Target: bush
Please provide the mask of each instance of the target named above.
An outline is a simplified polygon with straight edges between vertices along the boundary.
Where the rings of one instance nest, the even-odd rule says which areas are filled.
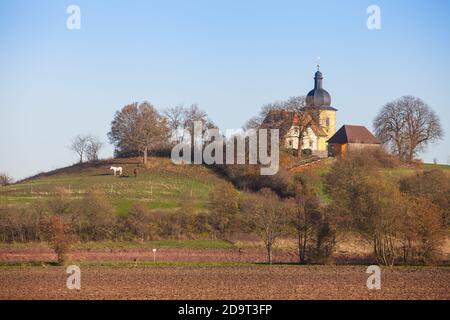
[[[6,186],[11,184],[12,182],[13,184],[13,178],[8,175],[9,174],[4,173],[0,173],[0,186]]]
[[[334,219],[340,223],[341,227],[355,230],[372,245],[376,259],[380,263],[391,266],[403,255],[404,260],[413,260],[425,262],[435,259],[439,251],[439,244],[442,239],[442,217],[440,225],[436,219],[443,212],[430,203],[423,202],[422,196],[428,194],[421,189],[420,182],[408,184],[410,177],[402,182],[402,189],[411,191],[411,196],[405,196],[397,185],[385,178],[378,170],[379,166],[372,156],[365,158],[360,154],[342,158],[337,161],[327,176],[327,189],[333,201],[330,209],[334,214]]]
[[[446,236],[446,229],[442,222],[442,211],[439,207],[435,205],[427,198],[412,198],[409,202],[409,207],[406,215],[404,221],[402,240],[403,248],[403,258],[405,262],[412,261],[418,261],[424,263],[430,263],[435,261],[439,258],[440,252],[440,248]]]
[[[64,265],[67,259],[67,254],[73,241],[73,236],[69,232],[66,224],[63,217],[59,216],[53,216],[45,219],[41,220],[40,227],[41,235],[42,233],[44,239],[49,243],[50,247],[54,250],[57,255],[57,260],[59,265]]]
[[[72,217],[72,225],[79,235],[80,239],[87,241],[104,240],[112,239],[117,223],[117,219],[114,208],[112,207],[103,194],[93,191],[88,191],[81,200],[77,201],[74,215]]]
[[[216,237],[222,239],[228,234],[236,229],[239,218],[240,209],[239,202],[239,194],[231,184],[217,185],[210,193],[209,207],[210,213],[208,219],[208,223],[214,232]]]
[[[74,201],[70,197],[70,193],[67,189],[63,188],[56,188],[55,193],[47,202],[47,208],[49,212],[53,215],[66,215],[73,214],[75,209],[74,205]]]
[[[218,165],[213,168],[226,177],[233,185],[242,190],[247,191],[252,191],[257,192],[266,188],[271,190],[281,197],[285,197],[289,196],[289,188],[291,180],[290,173],[280,167],[277,174],[270,176],[264,176],[260,175],[260,167],[257,165]]]
[[[442,220],[445,224],[450,225],[450,178],[444,171],[436,169],[431,170],[427,170],[412,176],[406,177],[400,180],[400,190],[406,194],[413,197],[424,197],[428,199],[437,206],[442,209]]]
[[[156,229],[156,220],[150,210],[140,203],[137,203],[132,206],[125,220],[125,227],[128,232],[132,235],[138,238],[142,241],[149,240],[155,237]]]
[[[3,242],[22,242],[35,241],[39,239],[39,216],[36,210],[33,210],[29,208],[4,208],[0,210],[0,240]]]
[[[308,156],[306,157],[311,156],[312,156],[312,150],[310,149],[302,149],[302,151],[301,151],[303,156]]]
[[[316,236],[316,245],[314,253],[314,258],[315,262],[322,263],[328,263],[335,249],[336,243],[336,232],[332,226],[328,221],[322,221],[318,226]]]

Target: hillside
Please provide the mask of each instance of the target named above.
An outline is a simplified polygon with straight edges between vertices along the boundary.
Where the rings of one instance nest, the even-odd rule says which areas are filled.
[[[193,165],[174,165],[169,158],[149,157],[147,168],[142,167],[139,158],[112,159],[100,161],[94,164],[90,163],[77,164],[37,175],[18,182],[12,185],[0,188],[0,206],[26,206],[52,197],[59,189],[63,188],[70,193],[71,197],[78,198],[88,190],[100,190],[104,192],[115,208],[118,215],[126,215],[130,207],[137,202],[143,203],[150,209],[169,211],[179,208],[181,203],[188,197],[192,197],[195,208],[199,211],[206,208],[209,194],[215,185],[226,182],[226,179],[218,175],[213,171],[203,166]],[[384,169],[386,176],[395,180],[422,170],[436,168],[446,171],[450,174],[450,166],[426,164],[419,167],[407,167],[403,166],[390,169]],[[295,167],[290,170],[291,174],[297,174],[306,169],[317,170],[323,177],[333,164],[333,159],[325,159],[314,163]],[[123,166],[123,175],[114,177],[110,170],[110,166]],[[138,167],[138,176],[134,177],[133,170]],[[326,199],[326,195],[322,189],[322,196]],[[321,184],[323,190],[323,180]]]
[[[49,198],[56,193],[60,187],[69,191],[72,197],[80,197],[85,191],[90,189],[103,191],[116,209],[119,215],[126,214],[131,205],[136,202],[141,202],[151,209],[171,210],[176,209],[185,197],[193,197],[195,206],[199,210],[206,206],[209,193],[215,185],[226,182],[212,171],[202,166],[187,165],[181,166],[173,164],[169,158],[149,158],[147,168],[143,167],[138,158],[105,160],[94,164],[87,163],[75,165],[36,175],[9,186],[0,188],[0,205],[26,206]],[[110,170],[110,166],[123,166],[123,175],[114,177]],[[134,168],[138,168],[138,175],[135,179],[133,172]]]

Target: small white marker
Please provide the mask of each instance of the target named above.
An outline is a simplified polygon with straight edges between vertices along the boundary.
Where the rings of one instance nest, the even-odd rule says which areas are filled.
[[[152,249],[153,253],[153,259],[155,263],[156,261],[156,253],[157,249],[153,248],[155,249]]]

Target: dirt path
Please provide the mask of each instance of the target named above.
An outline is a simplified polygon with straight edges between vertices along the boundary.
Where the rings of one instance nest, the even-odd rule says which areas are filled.
[[[234,249],[214,249],[162,248],[157,251],[156,257],[158,262],[177,262],[181,261],[188,262],[252,262],[257,263],[267,261],[267,255],[265,250],[255,248],[242,250]],[[137,249],[114,249],[112,250],[79,250],[71,251],[69,255],[71,261],[153,261],[153,253],[151,250]],[[0,262],[8,262],[49,261],[55,260],[56,256],[50,249],[38,248],[30,249],[29,248],[20,250],[16,249],[12,250],[0,250]],[[287,252],[275,249],[274,256],[274,262],[295,262],[297,258],[293,252]]]
[[[337,267],[325,266],[310,266],[306,267],[292,266],[256,266],[254,267],[217,267],[213,268],[191,267],[126,268],[84,267],[81,271],[81,291],[71,291],[66,288],[66,276],[64,268],[54,267],[44,268],[40,267],[18,268],[8,267],[0,269],[0,299],[446,299],[450,299],[450,268],[399,268],[392,270],[382,270],[382,289],[369,291],[366,287],[367,276],[364,267],[344,266]]]

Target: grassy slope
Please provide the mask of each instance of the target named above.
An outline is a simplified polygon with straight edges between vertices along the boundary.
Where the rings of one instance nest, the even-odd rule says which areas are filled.
[[[196,209],[200,210],[206,207],[209,193],[215,185],[226,181],[204,166],[192,165],[179,166],[171,163],[170,159],[162,158],[149,158],[149,165],[146,169],[141,166],[138,158],[130,158],[128,159],[115,159],[102,161],[95,165],[89,164],[75,165],[35,176],[10,186],[0,188],[0,205],[26,206],[49,198],[60,188],[64,188],[70,191],[72,198],[80,197],[86,190],[93,189],[103,191],[110,200],[119,215],[125,215],[133,203],[141,202],[149,208],[168,211],[176,209],[186,197],[193,197]],[[450,174],[450,166],[426,164],[419,168],[401,167],[385,170],[386,176],[394,180],[424,169],[438,168],[444,170]],[[326,159],[311,167],[319,172],[322,177],[328,172],[334,162],[330,159]],[[122,166],[124,170],[122,177],[114,177],[108,169],[112,166]],[[323,200],[328,200],[324,191],[323,180],[321,187]],[[139,173],[137,179],[133,175],[133,171],[137,167]]]
[[[403,177],[415,174],[424,170],[438,169],[444,171],[450,179],[450,165],[428,164],[424,164],[416,167],[406,166],[401,166],[394,168],[383,169],[383,174],[388,178],[396,182]],[[321,198],[327,203],[331,200],[327,194],[325,190],[325,176],[330,170],[335,160],[330,158],[321,161],[310,166],[303,167],[296,170],[290,171],[294,174],[299,173],[308,168],[314,170],[316,170],[321,177],[320,185],[319,189]]]
[[[147,169],[139,165],[139,159],[135,158],[115,159],[101,162],[95,165],[86,164],[67,167],[38,175],[9,186],[0,188],[0,205],[29,205],[37,201],[41,201],[50,198],[60,187],[70,191],[72,197],[79,197],[87,190],[91,189],[103,191],[116,209],[119,215],[126,214],[131,205],[136,202],[141,202],[150,208],[164,210],[172,210],[179,207],[180,202],[187,197],[193,197],[196,209],[200,210],[206,206],[209,193],[215,185],[225,181],[205,167],[192,165],[178,166],[171,163],[170,159],[162,158],[149,158],[149,165]],[[122,166],[124,171],[122,177],[114,177],[109,170],[110,166]],[[133,170],[138,166],[138,178],[133,177]]]

